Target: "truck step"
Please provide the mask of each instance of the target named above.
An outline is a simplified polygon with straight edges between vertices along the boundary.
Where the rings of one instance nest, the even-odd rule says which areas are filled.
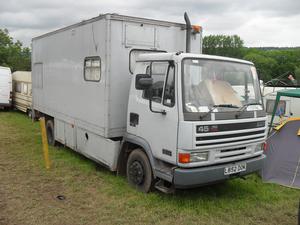
[[[159,180],[157,183],[156,181],[155,188],[158,190],[166,194],[171,194],[175,193],[175,189],[174,186],[167,182],[163,180]]]

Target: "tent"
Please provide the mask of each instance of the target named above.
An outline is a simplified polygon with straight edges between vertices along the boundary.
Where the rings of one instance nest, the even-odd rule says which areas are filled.
[[[300,118],[290,118],[285,121],[281,124],[272,130],[272,126],[274,118],[277,108],[281,96],[293,97],[300,98],[300,89],[295,89],[291,90],[282,90],[277,92],[275,103],[270,125],[269,136],[267,142],[267,148],[265,152],[267,156],[262,173],[262,177],[264,181],[268,182],[277,183],[282,185],[296,188],[300,188]]]

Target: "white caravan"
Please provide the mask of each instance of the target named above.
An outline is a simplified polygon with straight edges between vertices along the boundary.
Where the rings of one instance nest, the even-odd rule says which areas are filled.
[[[300,117],[300,99],[298,98],[294,98],[282,96],[279,102],[274,119],[274,123],[272,124],[277,124],[283,119],[289,118],[292,117]],[[292,87],[278,87],[265,86],[261,87],[263,97],[265,108],[268,118],[268,123],[270,123],[274,107],[275,101],[277,95],[277,91],[281,90],[294,89],[296,88]]]
[[[16,71],[12,74],[13,90],[13,107],[28,114],[29,117],[31,117],[32,101],[32,87],[31,76],[31,72],[25,71]]]
[[[0,65],[0,108],[10,108],[12,103],[12,79],[11,72],[10,68],[6,67],[1,67]]]
[[[255,68],[251,62],[229,58],[201,54],[201,27],[191,25],[185,13],[185,24],[111,14],[104,14],[86,21],[34,38],[32,42],[32,59],[33,105],[36,116],[45,116],[49,143],[59,142],[119,173],[126,175],[130,184],[141,191],[148,192],[153,185],[160,190],[167,192],[179,188],[188,188],[222,181],[234,177],[243,176],[260,170],[265,157],[262,149],[267,133],[267,118],[263,109],[258,80]],[[243,85],[242,94],[237,93]]]

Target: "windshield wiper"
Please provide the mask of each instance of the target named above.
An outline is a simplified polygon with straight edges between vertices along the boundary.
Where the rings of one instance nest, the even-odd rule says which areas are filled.
[[[220,107],[229,108],[239,108],[238,106],[231,104],[219,104],[217,105],[213,105],[209,110],[209,111],[200,116],[200,119],[202,119],[206,117],[208,115],[215,109]]]
[[[261,103],[253,102],[255,103],[248,103],[239,108],[236,114],[235,113],[235,118],[239,118],[248,107],[248,106],[255,105],[261,105]]]

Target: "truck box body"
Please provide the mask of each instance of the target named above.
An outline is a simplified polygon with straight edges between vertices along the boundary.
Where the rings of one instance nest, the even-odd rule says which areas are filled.
[[[0,108],[7,108],[11,106],[11,101],[12,83],[12,79],[11,72],[10,68],[6,67],[1,67],[0,65]]]
[[[184,24],[180,24],[146,19],[107,14],[74,25],[33,39],[32,45],[33,51],[32,56],[33,78],[34,92],[33,90],[34,108],[39,111],[46,113],[69,123],[92,128],[97,133],[105,137],[121,137],[125,130],[128,98],[131,75],[134,65],[134,55],[137,49],[156,51],[183,51],[185,47],[185,35]],[[85,81],[84,76],[84,62],[86,57],[100,56],[101,66],[101,77],[99,82]],[[201,53],[201,35],[197,35],[192,42],[192,49],[197,53]]]

